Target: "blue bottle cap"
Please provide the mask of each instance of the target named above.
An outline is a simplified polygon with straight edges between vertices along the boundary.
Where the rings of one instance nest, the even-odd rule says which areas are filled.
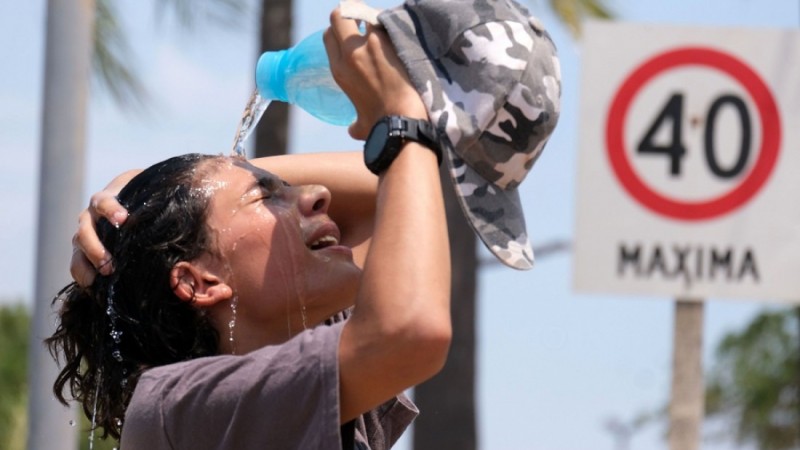
[[[271,100],[288,101],[285,82],[285,71],[282,66],[284,62],[284,58],[286,54],[286,50],[264,52],[259,58],[256,68],[256,86],[259,93],[263,98]]]

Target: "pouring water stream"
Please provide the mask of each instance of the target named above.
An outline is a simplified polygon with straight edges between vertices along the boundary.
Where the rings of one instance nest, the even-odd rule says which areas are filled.
[[[264,112],[270,103],[270,100],[263,98],[256,89],[251,96],[244,110],[238,127],[234,139],[231,152],[231,156],[237,156],[246,159],[244,143],[253,131],[260,120]]]

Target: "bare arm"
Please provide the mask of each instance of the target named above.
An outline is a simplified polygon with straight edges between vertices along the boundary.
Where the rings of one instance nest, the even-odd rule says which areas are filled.
[[[416,143],[406,143],[397,158],[379,179],[374,232],[353,314],[343,330],[339,348],[341,421],[345,422],[385,401],[403,390],[429,378],[440,370],[446,358],[451,336],[449,304],[450,274],[449,244],[436,156],[431,150]],[[427,119],[427,112],[418,94],[411,85],[384,32],[370,28],[362,37],[353,21],[342,19],[337,9],[331,16],[331,28],[324,34],[334,76],[353,101],[358,113],[358,121],[349,128],[353,137],[363,139],[370,128],[380,117],[391,114]]]

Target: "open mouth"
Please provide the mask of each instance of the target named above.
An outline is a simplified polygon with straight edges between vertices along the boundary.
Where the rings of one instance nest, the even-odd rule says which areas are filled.
[[[339,241],[337,237],[330,235],[326,235],[315,240],[308,246],[312,250],[318,250],[332,246],[335,246],[339,244]]]
[[[336,224],[330,221],[326,221],[314,227],[313,230],[307,238],[306,243],[307,247],[312,251],[316,251],[340,245],[340,232]]]

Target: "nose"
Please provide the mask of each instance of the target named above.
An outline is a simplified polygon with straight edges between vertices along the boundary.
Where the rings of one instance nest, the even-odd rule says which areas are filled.
[[[298,187],[298,206],[301,213],[305,216],[310,216],[318,214],[326,214],[330,205],[331,199],[331,193],[326,187],[319,185],[306,185]]]

